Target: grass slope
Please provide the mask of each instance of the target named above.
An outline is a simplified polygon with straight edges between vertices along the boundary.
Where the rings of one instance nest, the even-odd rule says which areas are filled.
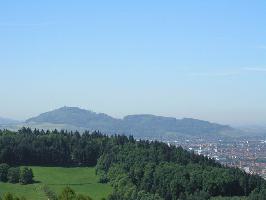
[[[104,197],[106,197],[110,194],[112,190],[111,186],[106,184],[102,184],[98,183],[98,178],[95,174],[95,168],[89,168],[85,167],[73,168],[49,167],[31,167],[33,170],[35,178],[34,179],[37,183],[29,185],[25,185],[4,183],[0,183],[0,195],[3,195],[3,193],[10,192],[18,196],[23,196],[30,200],[48,200],[43,191],[43,187],[46,185],[53,191],[57,193],[61,192],[64,187],[69,186],[75,190],[78,193],[91,196],[95,200],[99,200]]]

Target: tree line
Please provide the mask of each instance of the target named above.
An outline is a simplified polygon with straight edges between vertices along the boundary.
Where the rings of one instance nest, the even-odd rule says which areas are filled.
[[[137,141],[131,136],[128,137],[119,135],[109,136],[104,135],[98,132],[85,132],[81,134],[77,132],[32,130],[28,128],[23,128],[17,132],[13,132],[5,130],[0,132],[0,163],[7,163],[11,165],[28,165],[51,166],[96,166],[97,173],[100,177],[100,182],[105,183],[110,183],[114,189],[113,193],[107,198],[111,200],[194,200],[192,199],[204,200],[217,196],[229,197],[238,196],[245,196],[252,200],[260,200],[265,192],[266,182],[259,176],[247,174],[239,169],[226,167],[209,158],[186,151],[180,147],[170,146],[164,143],[155,141]]]

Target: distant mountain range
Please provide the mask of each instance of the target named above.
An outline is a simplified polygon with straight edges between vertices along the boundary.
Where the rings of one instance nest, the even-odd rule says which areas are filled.
[[[237,129],[243,131],[241,132],[247,135],[265,136],[266,134],[266,125],[244,125],[235,127]]]
[[[179,119],[168,117],[149,115],[133,115],[127,116],[122,119],[117,119],[102,113],[97,113],[75,107],[63,107],[52,111],[41,114],[39,116],[28,119],[24,125],[36,128],[54,128],[76,130],[98,130],[107,134],[120,134],[133,135],[138,138],[173,138],[177,136],[212,136],[227,135],[238,131],[229,126],[212,123],[205,121],[189,118]]]

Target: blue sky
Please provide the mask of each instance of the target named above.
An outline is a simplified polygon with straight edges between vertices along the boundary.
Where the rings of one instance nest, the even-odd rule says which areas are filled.
[[[129,114],[146,113],[178,117],[191,117],[229,124],[266,124],[266,1],[253,0],[193,1],[79,1],[29,1],[10,1],[2,2],[0,8],[0,116],[22,119],[65,105],[78,106],[119,117]]]

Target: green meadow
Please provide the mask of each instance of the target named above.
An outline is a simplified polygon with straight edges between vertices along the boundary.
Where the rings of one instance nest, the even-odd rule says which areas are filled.
[[[111,185],[106,184],[102,184],[98,183],[98,178],[95,173],[95,168],[81,167],[73,168],[51,167],[31,167],[33,171],[34,175],[34,179],[36,183],[28,185],[13,184],[7,183],[0,183],[0,196],[7,192],[13,193],[17,196],[23,196],[27,198],[27,200],[47,200],[47,198],[44,191],[44,187],[49,188],[49,190],[54,192],[58,194],[62,191],[64,187],[68,186],[75,190],[75,192],[81,194],[88,195],[94,199],[92,200],[99,200],[102,198],[106,198],[112,191]]]

